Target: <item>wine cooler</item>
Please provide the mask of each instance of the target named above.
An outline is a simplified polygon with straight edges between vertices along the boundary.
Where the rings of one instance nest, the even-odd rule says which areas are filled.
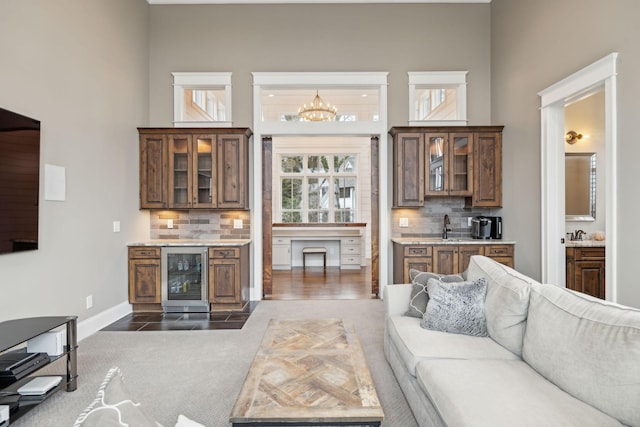
[[[208,253],[206,247],[163,247],[161,251],[162,279],[162,307],[165,312],[209,312],[207,271],[208,267]]]

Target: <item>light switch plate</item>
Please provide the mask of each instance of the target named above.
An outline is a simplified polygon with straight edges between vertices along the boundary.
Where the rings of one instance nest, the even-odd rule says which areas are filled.
[[[234,219],[233,226],[234,224],[234,229],[242,229],[243,227],[243,220],[241,219]]]
[[[167,222],[167,228],[169,229],[173,229],[174,224],[173,223],[173,219],[168,219]]]
[[[120,232],[120,221],[113,221],[113,232],[116,233]]]
[[[402,227],[407,227],[409,226],[408,222],[408,218],[400,218],[399,221],[399,226]]]

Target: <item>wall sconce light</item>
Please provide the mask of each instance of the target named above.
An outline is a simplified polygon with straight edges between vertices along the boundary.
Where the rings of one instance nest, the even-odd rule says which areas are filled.
[[[565,137],[565,141],[569,144],[575,144],[578,140],[582,139],[583,135],[574,131],[570,131],[566,133]]]

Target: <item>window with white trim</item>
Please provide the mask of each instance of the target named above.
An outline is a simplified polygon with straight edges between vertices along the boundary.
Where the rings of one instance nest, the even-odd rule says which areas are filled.
[[[228,127],[232,126],[231,113],[231,73],[227,72],[172,72],[174,80],[174,127]]]
[[[410,112],[409,125],[435,125],[439,124],[446,125],[466,125],[467,120],[466,85],[467,71],[451,72],[409,72],[409,94]]]
[[[278,169],[280,188],[279,217],[276,222],[289,223],[351,223],[357,221],[357,154],[283,154],[278,157],[279,171]]]

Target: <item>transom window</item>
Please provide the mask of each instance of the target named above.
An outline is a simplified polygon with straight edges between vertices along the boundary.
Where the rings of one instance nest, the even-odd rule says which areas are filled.
[[[174,79],[174,127],[191,127],[195,126],[208,127],[228,127],[232,125],[231,110],[231,73],[221,72],[172,72]]]
[[[456,124],[465,125],[467,117],[466,104],[466,79],[467,71],[461,72],[409,72],[409,89],[410,116],[409,121],[410,125],[433,124]]]
[[[305,154],[288,154],[279,156],[280,194],[280,217],[279,222],[286,223],[351,223],[357,221],[357,154],[331,154],[327,155]]]

